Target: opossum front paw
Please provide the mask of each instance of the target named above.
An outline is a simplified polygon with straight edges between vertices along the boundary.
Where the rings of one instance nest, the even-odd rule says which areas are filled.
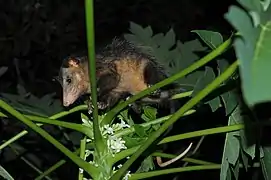
[[[151,91],[151,95],[155,96],[159,96],[161,92],[161,91],[162,90],[158,89],[156,90],[152,92]],[[152,87],[152,85],[148,84],[148,88]]]
[[[103,110],[106,108],[107,108],[108,105],[106,103],[102,102],[97,102],[97,108]],[[91,100],[88,104],[88,113],[91,114],[93,112],[94,108],[94,106],[91,102]]]
[[[98,109],[102,109],[102,110],[108,107],[108,104],[107,104],[103,102],[97,102]]]

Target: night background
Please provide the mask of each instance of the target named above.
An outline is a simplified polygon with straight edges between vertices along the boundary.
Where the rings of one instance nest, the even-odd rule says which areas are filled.
[[[53,98],[61,101],[62,91],[60,84],[53,80],[54,76],[58,75],[62,60],[70,54],[83,52],[87,50],[86,40],[85,9],[83,0],[10,0],[6,1],[0,0],[0,66],[7,66],[8,70],[0,79],[0,93],[17,94],[17,85],[23,86],[25,90],[38,97],[42,97],[47,94],[55,93]],[[95,42],[97,47],[105,45],[115,37],[129,32],[130,22],[134,22],[144,27],[150,25],[155,33],[165,33],[172,27],[178,39],[183,42],[197,38],[196,34],[190,32],[195,29],[210,30],[220,32],[225,38],[229,37],[234,30],[224,17],[230,5],[237,4],[235,0],[222,1],[208,0],[181,0],[177,1],[155,0],[137,0],[133,1],[125,0],[95,0]],[[53,179],[78,179],[78,168],[58,150],[45,140],[33,132],[31,132],[16,142],[24,148],[19,155],[15,156],[8,146],[0,152],[0,164],[17,180],[23,180],[34,179],[38,174],[21,160],[24,156],[43,171],[64,157],[68,162],[49,175]],[[220,163],[226,134],[208,135],[202,145],[198,157],[213,162]],[[194,116],[193,124],[183,124],[180,130],[189,132],[193,129],[202,129],[227,125],[227,119],[221,111],[211,114],[199,114]],[[215,180],[219,179],[219,170],[207,170],[187,172],[152,178],[157,179],[167,178],[175,180],[193,178]],[[12,121],[2,118],[0,125],[0,141],[7,140],[28,127],[15,120]],[[253,169],[246,173],[241,168],[239,179],[261,179],[260,171]],[[58,139],[62,139],[62,133],[55,126],[45,125],[45,129]],[[79,115],[74,115],[63,118],[63,121],[72,121]],[[186,147],[183,143],[177,141],[177,146]],[[209,117],[204,122],[202,117]],[[65,145],[69,148],[69,142]]]

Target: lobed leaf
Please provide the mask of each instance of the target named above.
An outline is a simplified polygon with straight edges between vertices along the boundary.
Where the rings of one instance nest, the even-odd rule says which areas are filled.
[[[270,77],[271,73],[270,69],[271,65],[270,56],[271,58],[271,8],[270,3],[266,4],[266,2],[261,3],[260,1],[256,0],[238,0],[247,10],[247,12],[236,6],[231,6],[228,13],[226,13],[225,17],[234,27],[238,32],[241,35],[235,39],[234,44],[235,49],[237,57],[240,61],[240,72],[242,83],[242,89],[244,98],[247,104],[251,106],[258,103],[266,102],[271,100],[271,94],[269,93],[271,90],[271,85],[268,81],[268,77]]]

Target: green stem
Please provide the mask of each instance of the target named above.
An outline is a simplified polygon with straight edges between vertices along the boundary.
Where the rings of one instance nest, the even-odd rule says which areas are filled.
[[[86,135],[90,138],[92,138],[92,133],[89,128],[83,125],[74,123],[60,121],[58,120],[54,120],[47,118],[40,117],[36,117],[31,119],[30,120],[43,123],[60,126],[63,127],[70,129],[72,129],[82,133]]]
[[[236,131],[243,129],[244,129],[244,124],[235,124],[237,125],[232,125],[223,127],[207,129],[205,130],[201,130],[193,132],[186,133],[178,135],[176,135],[164,138],[163,140],[158,143],[159,145],[180,140],[185,139],[196,137],[207,135],[209,135],[213,134],[229,132]]]
[[[66,161],[65,160],[61,160],[59,161],[51,167],[48,169],[43,173],[34,179],[35,180],[41,180],[42,179],[54,171],[59,167],[66,163]]]
[[[52,144],[61,151],[67,156],[75,163],[80,167],[87,171],[89,174],[94,176],[96,175],[96,171],[94,170],[98,169],[92,165],[88,163],[87,163],[73,153],[60,143],[44,130],[28,119],[16,110],[2,100],[0,98],[0,107],[9,113],[16,118],[21,121],[28,126],[33,130],[39,134]]]
[[[220,164],[217,164],[213,165],[207,165],[191,166],[187,167],[175,168],[163,170],[151,171],[152,172],[140,173],[132,174],[130,178],[129,176],[129,180],[135,180],[144,179],[152,177],[157,176],[168,174],[183,172],[191,171],[204,170],[220,169],[221,165]]]
[[[86,105],[80,105],[82,106],[78,106],[68,111],[64,111],[51,116],[51,117],[48,118],[50,119],[57,119],[73,113],[79,111],[88,109]],[[7,141],[0,145],[0,150],[4,148],[15,141],[19,139],[28,133],[28,131],[24,130],[22,132],[18,133],[18,134]],[[24,115],[25,117],[30,119],[33,120],[37,118],[39,118],[40,117],[29,115]],[[4,114],[0,112],[0,117],[9,117]],[[42,126],[42,124],[38,124],[38,126]]]
[[[187,92],[176,94],[171,97],[171,99],[180,99],[186,97],[188,97],[192,95],[193,91],[187,91]]]
[[[236,61],[231,65],[219,76],[212,82],[209,84],[201,91],[197,94],[191,99],[183,106],[167,121],[160,127],[158,131],[156,131],[152,134],[150,136],[142,146],[138,149],[136,153],[131,156],[128,161],[126,161],[124,165],[112,176],[112,180],[119,180],[137,158],[158,138],[161,134],[167,130],[169,126],[176,122],[183,114],[197,104],[224,81],[227,79],[234,73],[238,66],[238,61]]]
[[[93,113],[93,124],[94,132],[95,146],[97,149],[98,154],[104,151],[106,147],[105,143],[100,131],[98,119],[97,95],[96,72],[95,49],[94,26],[94,19],[93,4],[93,0],[85,0],[86,21],[87,42],[88,46],[89,67],[89,73],[91,85],[91,93],[92,105],[94,106]]]
[[[85,160],[85,156],[86,144],[86,137],[85,137],[81,140],[80,145],[80,158],[84,160]],[[83,180],[84,176],[83,172],[82,172],[79,170],[78,180]]]
[[[117,113],[118,113],[124,108],[133,102],[143,97],[156,90],[181,78],[194,71],[207,63],[225,51],[230,45],[232,41],[232,39],[230,38],[222,44],[216,49],[201,59],[179,73],[176,74],[166,79],[139,93],[133,96],[126,101],[120,104],[108,112],[104,119],[103,118],[102,124],[106,124],[110,123]]]

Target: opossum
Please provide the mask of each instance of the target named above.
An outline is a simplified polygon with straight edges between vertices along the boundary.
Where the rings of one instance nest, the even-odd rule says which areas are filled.
[[[98,98],[98,108],[101,109],[109,108],[115,105],[120,99],[124,99],[132,95],[134,95],[156,83],[168,77],[164,69],[153,56],[143,52],[139,47],[124,39],[114,38],[112,43],[103,48],[96,53],[96,74]],[[91,92],[89,77],[88,60],[87,56],[78,56],[70,55],[64,60],[60,70],[60,77],[59,79],[63,88],[63,105],[68,106],[75,102],[80,96]],[[163,103],[176,91],[168,90],[170,88],[176,89],[177,85],[173,83],[164,88],[159,89],[151,95],[140,100],[141,102],[154,103]]]
[[[136,94],[165,79],[168,77],[163,66],[159,64],[155,57],[146,53],[139,47],[124,39],[114,38],[112,43],[101,49],[97,52],[95,57],[96,63],[96,76],[98,100],[98,109],[104,109],[112,107],[120,100]],[[63,91],[63,105],[67,107],[74,103],[80,96],[91,93],[89,75],[88,56],[79,56],[71,55],[64,59],[63,63],[60,69],[59,80],[62,85]],[[173,94],[184,90],[175,83],[172,83],[139,100],[140,102],[149,103],[153,103],[169,107],[172,113],[176,111],[176,107],[170,98]],[[192,145],[192,144],[180,155],[169,162],[159,165],[162,166],[166,166],[186,155]],[[90,114],[92,110],[91,104],[88,104]],[[160,158],[156,158],[159,162]]]

